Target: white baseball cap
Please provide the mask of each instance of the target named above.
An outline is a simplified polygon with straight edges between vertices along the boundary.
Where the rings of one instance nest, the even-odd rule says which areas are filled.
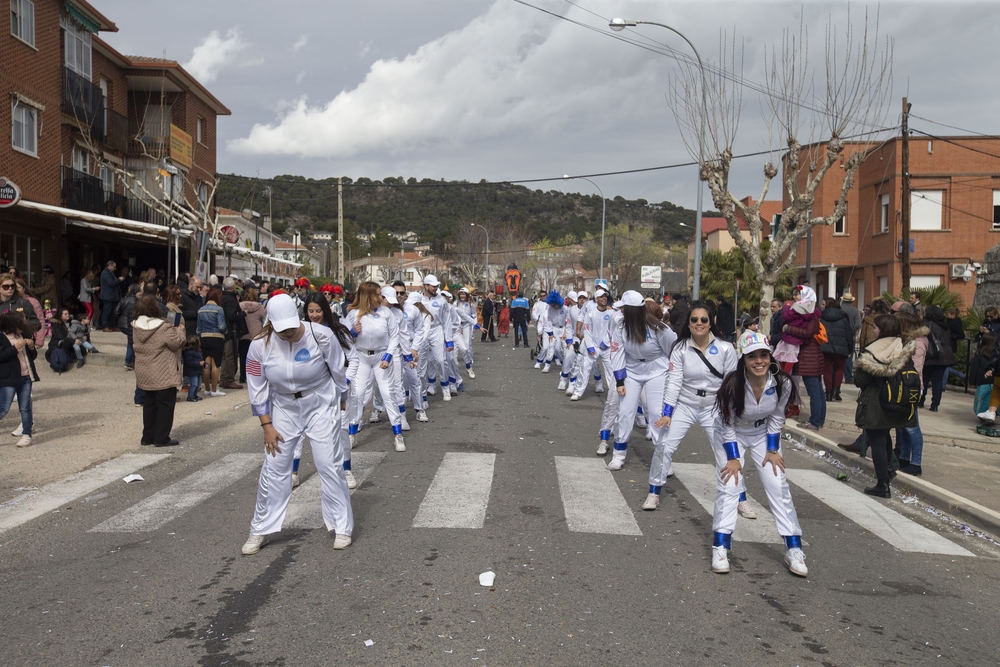
[[[300,322],[296,305],[290,296],[286,294],[279,294],[268,299],[266,307],[267,316],[273,330],[279,332],[299,327]]]
[[[603,296],[610,296],[609,292],[603,287],[597,287],[595,291],[594,297],[597,298]]]
[[[746,330],[740,337],[737,342],[737,350],[741,356],[745,355],[756,350],[765,349],[770,350],[770,346],[768,338],[764,334],[750,330]]]
[[[568,292],[567,297],[571,300],[576,301],[578,298],[577,292],[572,290]]]
[[[424,285],[438,286],[441,284],[434,274],[428,274],[423,280]]]
[[[459,291],[460,293],[464,293],[468,294],[470,293],[468,289],[464,287],[461,287]]]
[[[619,303],[626,306],[644,306],[645,301],[641,294],[634,290],[628,290],[623,294]]]
[[[396,296],[395,288],[391,286],[383,286],[380,291],[382,297],[392,304],[398,304],[397,294]]]
[[[584,298],[589,298],[589,295],[586,290],[582,290],[577,293],[577,299]]]
[[[447,290],[443,290],[442,289],[441,294],[450,299],[454,298],[452,294],[448,291]]]
[[[421,302],[423,298],[420,292],[415,291],[408,294],[406,299],[406,303],[411,304],[415,304]]]

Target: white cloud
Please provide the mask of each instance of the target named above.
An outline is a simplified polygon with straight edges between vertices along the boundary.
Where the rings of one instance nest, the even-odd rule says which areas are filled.
[[[358,57],[362,59],[366,57],[373,50],[374,46],[373,41],[361,41],[359,45]]]
[[[299,37],[299,38],[288,50],[294,53],[297,52],[306,46],[308,42],[308,36],[304,34]]]
[[[228,30],[224,38],[218,31],[212,31],[193,51],[191,59],[182,66],[202,83],[206,84],[215,81],[220,71],[225,67],[235,63],[237,56],[249,45],[242,36],[238,28],[234,27]]]
[[[301,84],[303,81],[305,77],[306,73],[305,71],[300,71],[297,76],[295,80],[296,84]]]

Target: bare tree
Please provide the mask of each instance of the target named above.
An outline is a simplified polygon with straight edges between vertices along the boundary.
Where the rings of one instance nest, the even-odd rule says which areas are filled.
[[[458,269],[461,274],[460,279],[473,285],[479,286],[485,278],[487,237],[482,228],[473,224],[485,227],[490,233],[491,241],[494,232],[495,224],[493,220],[484,220],[460,218],[452,232],[445,255]]]
[[[701,180],[707,182],[716,208],[727,221],[728,231],[755,273],[760,277],[760,313],[765,331],[775,284],[795,259],[800,240],[816,225],[832,225],[846,214],[846,200],[861,165],[879,143],[873,139],[887,119],[892,73],[893,40],[879,37],[877,13],[872,22],[866,13],[860,36],[848,16],[842,41],[832,20],[826,27],[824,75],[825,87],[815,92],[808,60],[808,34],[803,21],[797,33],[785,30],[780,53],[774,48],[765,53],[766,82],[762,90],[762,111],[768,121],[771,138],[781,142],[784,191],[789,201],[767,251],[762,257],[762,223],[759,210],[778,171],[773,155],[764,165],[762,193],[751,206],[745,205],[729,190],[729,178],[738,126],[743,110],[742,51],[737,55],[736,41],[721,37],[718,64],[706,65],[705,81],[696,63],[682,63],[680,73],[671,80],[668,99],[688,151],[699,161]],[[840,193],[830,216],[812,216],[815,191],[824,178],[834,177],[829,169],[843,159]],[[739,228],[738,211],[745,217],[751,238],[745,240]],[[702,113],[706,114],[704,146],[699,142]],[[861,141],[847,141],[854,136],[861,136]],[[707,100],[703,109],[702,86]]]

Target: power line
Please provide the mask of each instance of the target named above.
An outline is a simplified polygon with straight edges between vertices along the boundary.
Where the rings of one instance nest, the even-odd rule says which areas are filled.
[[[934,124],[974,135],[985,137],[996,136],[990,134],[974,131],[943,123],[919,116],[911,113],[910,117]]]
[[[1000,154],[992,153],[966,145],[952,139],[940,137],[917,129],[911,128],[911,131],[945,143],[951,144],[969,151],[1000,159]]]

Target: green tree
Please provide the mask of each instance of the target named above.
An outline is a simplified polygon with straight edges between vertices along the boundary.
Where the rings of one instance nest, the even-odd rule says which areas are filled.
[[[737,279],[740,279],[739,298],[735,305],[738,314],[745,310],[755,317],[759,307],[761,287],[757,271],[747,262],[740,248],[734,248],[726,252],[708,250],[703,254],[701,268],[701,279],[702,299],[713,299],[717,295],[724,295],[729,299],[733,298]],[[774,287],[774,297],[784,300],[790,298],[795,271],[787,268],[779,277]],[[768,244],[765,240],[759,252],[764,256],[769,251]]]

